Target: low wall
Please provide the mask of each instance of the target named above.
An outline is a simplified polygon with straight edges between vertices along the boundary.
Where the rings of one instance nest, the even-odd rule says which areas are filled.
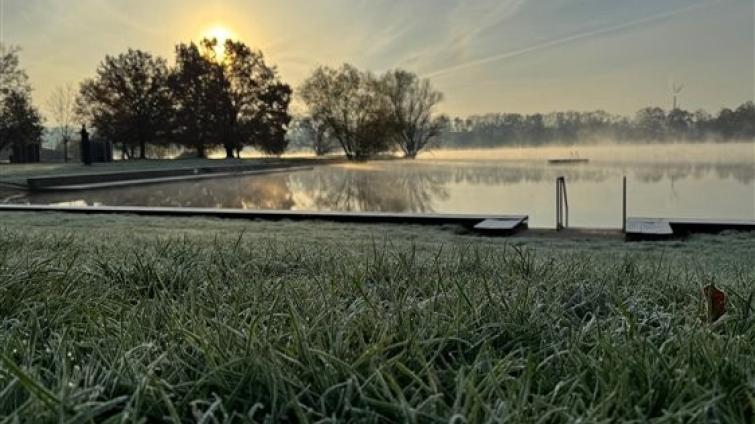
[[[67,175],[36,177],[26,179],[28,189],[34,191],[46,190],[61,186],[69,186],[102,183],[135,180],[164,178],[197,175],[204,175],[216,173],[224,173],[243,172],[257,170],[262,170],[274,167],[289,166],[293,167],[303,164],[315,164],[316,162],[310,159],[290,159],[290,160],[238,165],[226,165],[147,170],[133,171],[125,171]],[[323,164],[332,162],[321,161]]]

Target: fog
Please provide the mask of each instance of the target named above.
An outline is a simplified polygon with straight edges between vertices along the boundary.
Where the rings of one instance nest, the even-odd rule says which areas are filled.
[[[693,162],[739,164],[750,164],[755,166],[755,142],[707,143],[692,143],[686,142],[654,144],[630,144],[607,142],[590,145],[567,146],[561,145],[511,147],[472,149],[437,149],[425,151],[420,154],[419,159],[430,160],[544,160],[558,158],[570,158],[575,157],[588,159],[592,162],[615,163],[656,162]]]
[[[553,225],[555,215],[553,201],[554,180],[562,175],[567,179],[573,224],[578,226],[620,228],[622,176],[628,178],[629,216],[728,219],[755,219],[755,143],[626,145],[608,144],[575,147],[557,146],[459,150],[441,149],[425,152],[416,160],[396,160],[341,163],[337,165],[315,167],[311,170],[219,179],[75,192],[33,194],[14,202],[81,205],[165,206],[351,211],[493,213],[529,214],[532,227],[545,227]],[[548,164],[547,159],[576,156],[589,159],[589,163],[567,164]]]

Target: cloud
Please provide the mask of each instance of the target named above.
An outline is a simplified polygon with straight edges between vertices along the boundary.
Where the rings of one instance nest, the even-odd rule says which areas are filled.
[[[443,68],[459,62],[467,61],[476,54],[488,48],[492,42],[497,44],[497,34],[522,11],[531,0],[463,0],[461,1],[441,1],[414,3],[416,7],[411,11],[406,26],[411,30],[404,31],[401,38],[397,40],[391,45],[393,66],[402,66],[421,73],[429,69]],[[385,57],[390,57],[386,52]]]
[[[171,58],[174,43],[196,37],[201,28],[212,22],[224,22],[249,44],[262,49],[270,62],[279,66],[283,79],[297,86],[317,64],[338,66],[345,61],[378,72],[398,66],[433,78],[437,87],[446,93],[448,109],[459,114],[489,110],[535,110],[544,104],[567,108],[599,107],[631,109],[666,96],[665,79],[668,74],[682,75],[691,87],[684,98],[700,107],[712,108],[731,104],[752,93],[752,0],[317,0],[119,0],[0,0],[5,6],[2,29],[8,41],[23,46],[22,59],[34,85],[36,98],[44,99],[55,86],[90,76],[105,54],[116,54],[128,47],[141,48]],[[602,77],[604,93],[585,93],[579,88]],[[701,13],[688,13],[718,3]],[[542,95],[544,84],[550,84],[550,91]],[[686,13],[685,19],[671,19]]]
[[[435,78],[444,76],[468,69],[533,52],[550,48],[580,40],[633,28],[664,20],[710,6],[723,0],[715,0],[698,3],[684,7],[648,16],[621,24],[605,27],[599,29],[582,32],[556,39],[546,41],[522,48],[460,63],[430,72],[422,76],[429,78]]]

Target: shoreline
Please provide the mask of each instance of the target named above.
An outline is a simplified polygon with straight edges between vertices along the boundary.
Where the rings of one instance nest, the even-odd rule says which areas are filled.
[[[111,216],[122,217],[132,216],[147,220],[155,218],[176,220],[195,219],[220,219],[226,221],[257,222],[264,221],[286,223],[298,222],[311,223],[330,223],[342,225],[362,225],[373,226],[388,225],[397,227],[418,225],[428,228],[456,228],[456,233],[475,235],[480,237],[525,238],[580,240],[622,240],[627,242],[683,240],[694,234],[718,234],[730,232],[755,233],[755,220],[705,220],[681,219],[627,218],[628,229],[571,227],[558,230],[554,228],[529,227],[527,215],[426,214],[398,213],[353,213],[321,211],[222,209],[214,208],[125,207],[111,206],[90,206],[86,207],[15,204],[0,204],[0,215],[18,214],[22,215],[74,215],[92,217],[96,220]],[[665,225],[668,232],[658,232],[657,225]],[[485,228],[484,223],[493,222],[494,228]]]

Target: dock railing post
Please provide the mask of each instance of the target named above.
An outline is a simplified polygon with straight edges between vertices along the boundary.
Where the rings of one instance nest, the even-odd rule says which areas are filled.
[[[560,230],[568,227],[569,214],[568,209],[568,203],[566,189],[565,177],[557,177],[556,184],[556,229]]]
[[[627,208],[627,179],[625,175],[623,178],[622,202],[622,232],[626,233]]]
[[[560,180],[558,177],[556,180],[556,231],[560,230]]]
[[[569,207],[565,176],[560,178],[562,178],[562,191],[564,214],[565,217],[564,222],[564,228],[568,228],[569,226]]]

